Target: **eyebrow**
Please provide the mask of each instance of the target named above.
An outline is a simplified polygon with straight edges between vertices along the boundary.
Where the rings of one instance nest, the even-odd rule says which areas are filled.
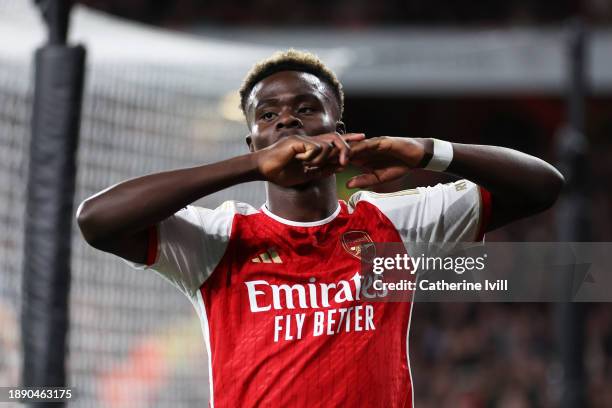
[[[264,99],[258,102],[259,103],[255,106],[254,110],[256,110],[262,107],[263,106],[269,105],[273,105],[278,104],[280,100],[277,98],[267,98],[269,99]]]
[[[270,105],[275,105],[280,102],[280,98],[268,98],[262,100],[258,102],[254,109],[256,111],[263,106]],[[298,101],[308,99],[319,99],[315,95],[311,93],[303,94],[296,95],[290,99],[293,101]],[[323,98],[329,99],[327,95],[323,94]]]

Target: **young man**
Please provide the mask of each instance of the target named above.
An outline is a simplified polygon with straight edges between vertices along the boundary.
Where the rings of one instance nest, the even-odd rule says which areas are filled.
[[[248,75],[241,90],[241,102],[250,133],[246,139],[251,153],[208,165],[150,175],[120,183],[87,199],[78,210],[78,223],[87,242],[99,249],[118,255],[138,267],[154,269],[190,298],[200,317],[209,360],[211,406],[359,406],[412,407],[412,385],[408,357],[408,333],[412,303],[369,302],[360,297],[360,275],[359,242],[449,242],[481,240],[485,232],[546,209],[554,203],[564,183],[561,174],[540,159],[509,149],[490,146],[455,144],[438,140],[391,137],[366,138],[363,134],[346,133],[342,122],[343,92],[336,76],[311,54],[291,50],[257,64]],[[389,194],[355,193],[348,204],[337,199],[335,175],[351,162],[365,171],[349,181],[347,186],[362,188],[395,179],[418,167],[449,172],[464,178],[458,182]],[[260,209],[230,200],[214,210],[189,205],[197,199],[233,185],[254,180],[266,180],[267,201]]]

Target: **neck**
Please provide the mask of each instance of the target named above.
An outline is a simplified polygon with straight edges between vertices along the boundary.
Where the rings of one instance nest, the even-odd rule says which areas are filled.
[[[298,222],[311,222],[324,219],[329,216],[337,209],[338,203],[335,174],[332,176],[303,185],[296,187],[285,188],[271,183],[266,183],[267,195],[267,207],[274,214],[285,219]]]

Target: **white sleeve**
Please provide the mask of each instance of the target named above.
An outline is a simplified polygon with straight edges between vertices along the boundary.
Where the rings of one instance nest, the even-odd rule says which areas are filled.
[[[415,189],[385,194],[379,194],[366,191],[361,191],[354,194],[349,201],[350,206],[355,207],[359,201],[366,201],[377,207],[393,224],[400,235],[402,240],[406,242],[425,243],[451,243],[463,241],[481,241],[490,213],[490,194],[487,190],[468,180],[464,179],[451,183],[441,184],[431,187],[419,187]]]
[[[147,264],[137,264],[127,261],[132,267],[139,269],[153,269],[187,296],[193,298],[204,281],[211,275],[223,256],[229,242],[232,224],[235,211],[229,203],[226,203],[214,210],[193,206],[187,206],[153,227],[149,235],[149,247],[147,259]]]

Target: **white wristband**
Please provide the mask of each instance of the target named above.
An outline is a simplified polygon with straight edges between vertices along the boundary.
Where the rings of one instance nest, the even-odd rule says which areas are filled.
[[[453,150],[452,143],[434,138],[433,141],[434,144],[433,149],[433,155],[426,167],[424,169],[426,170],[442,172],[446,170],[452,161],[453,157]]]

